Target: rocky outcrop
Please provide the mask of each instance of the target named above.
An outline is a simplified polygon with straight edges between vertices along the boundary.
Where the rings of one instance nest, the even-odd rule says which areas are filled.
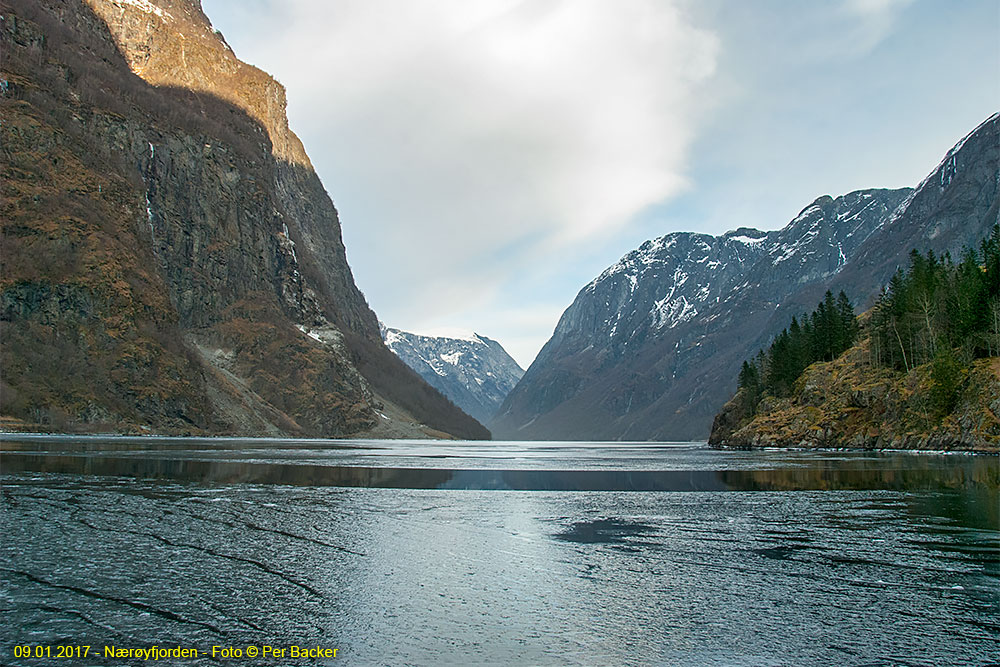
[[[552,336],[489,426],[499,438],[685,440],[707,438],[715,414],[732,394],[740,364],[763,347],[795,316],[812,309],[826,290],[845,291],[854,304],[865,308],[914,248],[958,254],[963,246],[978,243],[998,219],[997,193],[1000,122],[995,114],[959,142],[916,189],[858,191],[837,198],[819,197],[785,227],[772,233],[741,228],[717,237],[680,231],[645,243],[585,286],[562,316]]]
[[[411,368],[468,414],[484,423],[492,417],[524,372],[497,341],[477,334],[461,337],[444,337],[426,336],[391,328],[383,328],[383,336],[387,346]]]
[[[355,285],[346,259],[337,213],[285,118],[283,88],[266,74],[239,61],[191,0],[90,0],[86,2],[13,3],[3,7],[2,137],[4,156],[3,240],[5,260],[0,278],[3,413],[42,428],[337,436],[372,433],[418,436],[429,433],[481,438],[489,433],[425,383],[382,345],[376,318]]]
[[[977,360],[965,371],[955,409],[948,415],[936,415],[931,398],[930,364],[919,366],[906,373],[875,366],[870,363],[868,341],[864,340],[834,361],[814,364],[797,380],[795,391],[790,398],[765,397],[752,415],[741,391],[725,405],[714,421],[709,443],[714,447],[748,449],[770,447],[883,449],[902,449],[993,452],[1000,451],[1000,357]]]

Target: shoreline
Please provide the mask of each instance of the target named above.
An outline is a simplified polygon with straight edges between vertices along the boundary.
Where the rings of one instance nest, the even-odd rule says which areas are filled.
[[[398,443],[403,442],[426,443],[436,442],[445,443],[536,443],[545,442],[594,445],[616,445],[627,444],[623,441],[585,440],[547,441],[525,440],[466,440],[402,438],[398,439],[354,437],[348,438],[292,437],[223,435],[179,435],[100,433],[29,432],[22,431],[0,431],[0,445],[5,440],[11,442],[40,440],[44,438],[97,440],[106,439],[126,440],[213,441],[225,442],[234,441],[284,442],[295,443],[336,443],[375,442]],[[929,455],[964,455],[1000,457],[1000,450],[944,449],[882,448],[783,446],[740,447],[710,445],[706,440],[687,441],[627,441],[635,446],[674,444],[702,445],[707,450],[735,452],[782,452],[879,453]]]

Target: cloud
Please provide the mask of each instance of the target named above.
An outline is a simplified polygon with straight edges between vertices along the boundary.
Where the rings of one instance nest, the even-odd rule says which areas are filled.
[[[207,13],[239,27],[232,40],[237,53],[275,74],[288,87],[290,120],[341,211],[350,260],[360,284],[381,316],[392,324],[418,311],[431,318],[493,298],[515,272],[528,271],[541,253],[558,263],[561,250],[611,236],[645,208],[684,190],[687,152],[696,131],[701,86],[713,75],[718,45],[714,35],[693,25],[679,2],[648,0],[613,3],[596,0],[495,0],[357,1],[293,0],[225,6],[206,0]]]
[[[855,46],[856,51],[860,53],[867,53],[881,42],[890,34],[899,15],[914,0],[844,0],[842,7],[842,12],[855,21],[854,30],[851,39]]]

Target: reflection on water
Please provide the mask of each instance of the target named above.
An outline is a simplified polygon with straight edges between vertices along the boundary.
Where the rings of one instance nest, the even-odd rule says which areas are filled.
[[[0,664],[69,664],[73,662],[12,660],[14,644],[81,643],[104,646],[320,645],[340,648],[337,659],[302,664],[883,665],[990,664],[1000,645],[1000,526],[996,457],[798,452],[715,452],[696,445],[504,443],[462,446],[446,443],[339,443],[173,440],[29,439],[3,443],[0,512]],[[201,657],[185,665],[221,664]],[[274,664],[243,659],[222,664]],[[100,658],[86,664],[124,664]]]
[[[232,439],[220,441],[195,438],[119,438],[25,437],[2,441],[4,468],[10,472],[45,472],[184,480],[202,483],[246,483],[387,488],[588,491],[898,490],[1000,488],[998,458],[901,453],[789,452],[716,452],[693,442],[668,445],[601,443],[483,443],[449,444],[417,442],[267,440]]]

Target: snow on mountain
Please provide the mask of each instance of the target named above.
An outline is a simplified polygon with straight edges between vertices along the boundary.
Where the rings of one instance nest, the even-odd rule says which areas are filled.
[[[718,236],[679,231],[643,243],[588,283],[564,312],[552,336],[488,425],[497,437],[528,439],[698,439],[707,436],[714,415],[732,393],[739,366],[790,322],[791,317],[813,309],[826,289],[843,290],[860,310],[866,307],[914,248],[957,254],[964,245],[977,244],[1000,219],[997,206],[1000,115],[996,113],[956,144],[917,188],[860,190],[835,198],[822,195],[780,229],[766,232],[742,227]]]
[[[492,417],[506,396],[525,373],[497,341],[477,334],[456,334],[452,336],[431,336],[412,333],[382,325],[382,334],[386,345],[412,369],[468,414],[484,422]]]
[[[806,207],[784,228],[768,232],[742,227],[718,236],[678,231],[643,243],[586,285],[560,319],[555,332],[490,425],[498,437],[559,438],[704,437],[719,398],[728,391],[730,354],[744,355],[784,317],[778,306],[801,307],[793,296],[814,285],[828,282],[842,270],[847,260],[911,191],[907,189],[858,191],[836,198],[822,196]]]

